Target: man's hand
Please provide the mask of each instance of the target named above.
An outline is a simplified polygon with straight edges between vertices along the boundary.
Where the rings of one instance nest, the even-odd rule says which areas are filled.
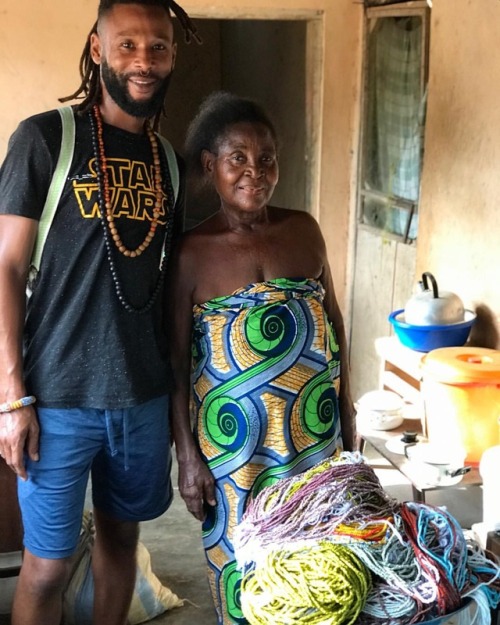
[[[213,476],[207,466],[199,456],[197,456],[189,461],[179,462],[179,490],[188,510],[194,517],[200,521],[204,521],[206,514],[205,505],[216,506],[215,491],[215,485]]]
[[[0,454],[4,459],[6,463],[21,479],[26,480],[27,476],[26,468],[24,462],[24,453],[26,452],[32,461],[38,461],[39,457],[38,453],[39,439],[39,426],[35,410],[32,406],[29,406],[5,413],[0,413]]]

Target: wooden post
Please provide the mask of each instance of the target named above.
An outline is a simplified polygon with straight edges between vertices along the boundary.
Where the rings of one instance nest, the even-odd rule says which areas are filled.
[[[6,464],[2,457],[0,460],[0,553],[5,553],[19,551],[22,549],[22,543],[23,531],[20,511],[18,503],[17,494],[16,476]]]

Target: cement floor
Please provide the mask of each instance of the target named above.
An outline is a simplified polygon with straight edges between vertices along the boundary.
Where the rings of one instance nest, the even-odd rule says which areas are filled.
[[[154,625],[217,625],[206,578],[204,554],[201,546],[200,525],[186,510],[183,502],[177,492],[170,510],[158,519],[143,524],[141,530],[141,539],[151,553],[153,571],[163,583],[185,601],[185,606],[166,612],[150,622]],[[427,496],[427,503],[435,505],[445,505],[450,513],[454,515],[463,527],[470,528],[472,524],[482,521],[482,489],[478,487],[458,488],[430,492]],[[384,488],[393,496],[402,501],[411,499],[411,488],[403,476],[389,466],[387,462],[378,456],[367,446],[365,453],[371,463],[374,467]],[[0,625],[10,625],[9,616],[0,616]],[[174,467],[174,486],[177,481]]]
[[[152,569],[161,582],[175,593],[179,598],[184,600],[184,606],[170,610],[149,622],[155,625],[216,625],[216,618],[206,577],[204,553],[202,549],[200,523],[188,513],[177,489],[177,472],[174,464],[173,482],[175,489],[174,500],[170,509],[163,515],[153,521],[146,522],[141,525],[141,540],[150,552]],[[10,625],[10,618],[8,614],[0,614],[0,625]],[[13,580],[4,581],[0,579],[0,596],[2,592],[2,584],[11,587]],[[5,605],[5,599],[0,605]]]

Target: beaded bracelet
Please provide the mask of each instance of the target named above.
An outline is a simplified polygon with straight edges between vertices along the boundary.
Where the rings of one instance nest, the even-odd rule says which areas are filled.
[[[7,413],[29,405],[34,404],[36,400],[35,396],[27,396],[20,399],[11,402],[7,402],[0,404],[0,413]]]

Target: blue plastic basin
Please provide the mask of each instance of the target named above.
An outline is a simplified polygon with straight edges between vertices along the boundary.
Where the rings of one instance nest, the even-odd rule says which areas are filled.
[[[425,620],[421,622],[421,625],[456,625],[460,623],[473,623],[476,611],[476,607],[473,603],[471,598],[465,598],[461,607],[455,611],[446,615],[434,618],[430,620]],[[463,613],[468,610],[468,615]]]
[[[390,315],[388,319],[393,326],[396,335],[403,345],[417,351],[424,352],[428,352],[439,348],[461,346],[465,344],[469,336],[473,324],[476,318],[476,314],[472,311],[468,310],[465,311],[465,320],[454,324],[442,325],[430,325],[424,326],[407,324],[404,319],[404,309],[394,310]]]

